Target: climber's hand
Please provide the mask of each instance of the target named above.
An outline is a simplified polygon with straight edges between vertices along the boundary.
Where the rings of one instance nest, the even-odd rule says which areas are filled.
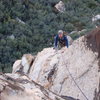
[[[58,50],[58,48],[56,47],[52,48],[55,50],[56,53]]]

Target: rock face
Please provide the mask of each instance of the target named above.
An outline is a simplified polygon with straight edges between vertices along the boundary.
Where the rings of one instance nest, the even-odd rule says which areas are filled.
[[[73,42],[71,46],[67,49],[66,47],[61,49],[61,50],[56,51],[52,48],[46,48],[42,51],[38,53],[36,57],[33,57],[33,56],[29,54],[25,54],[22,58],[21,60],[17,60],[14,64],[13,66],[13,70],[11,74],[2,74],[1,72],[0,79],[0,100],[23,100],[23,96],[25,100],[100,100],[100,84],[99,59],[99,48],[100,44],[99,39],[100,41],[99,34],[99,28],[89,33],[88,36],[84,36]]]

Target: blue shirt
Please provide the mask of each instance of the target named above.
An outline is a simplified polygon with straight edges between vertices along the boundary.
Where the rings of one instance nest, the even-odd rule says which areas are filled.
[[[61,42],[65,42],[65,47],[66,45],[68,49],[68,40],[66,36],[65,35],[60,39],[58,35],[56,35],[54,43],[54,46],[57,47],[58,42],[63,43]]]

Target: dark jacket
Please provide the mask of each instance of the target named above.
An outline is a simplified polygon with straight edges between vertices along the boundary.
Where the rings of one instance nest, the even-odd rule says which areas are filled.
[[[55,49],[57,47],[58,43],[59,42],[61,46],[67,46],[68,49],[68,40],[66,36],[64,34],[63,37],[60,39],[58,35],[56,35],[54,43]]]

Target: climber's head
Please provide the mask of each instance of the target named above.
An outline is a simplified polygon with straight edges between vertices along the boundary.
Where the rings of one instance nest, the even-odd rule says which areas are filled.
[[[58,33],[59,38],[62,38],[63,36],[63,31],[61,30],[59,30]]]

